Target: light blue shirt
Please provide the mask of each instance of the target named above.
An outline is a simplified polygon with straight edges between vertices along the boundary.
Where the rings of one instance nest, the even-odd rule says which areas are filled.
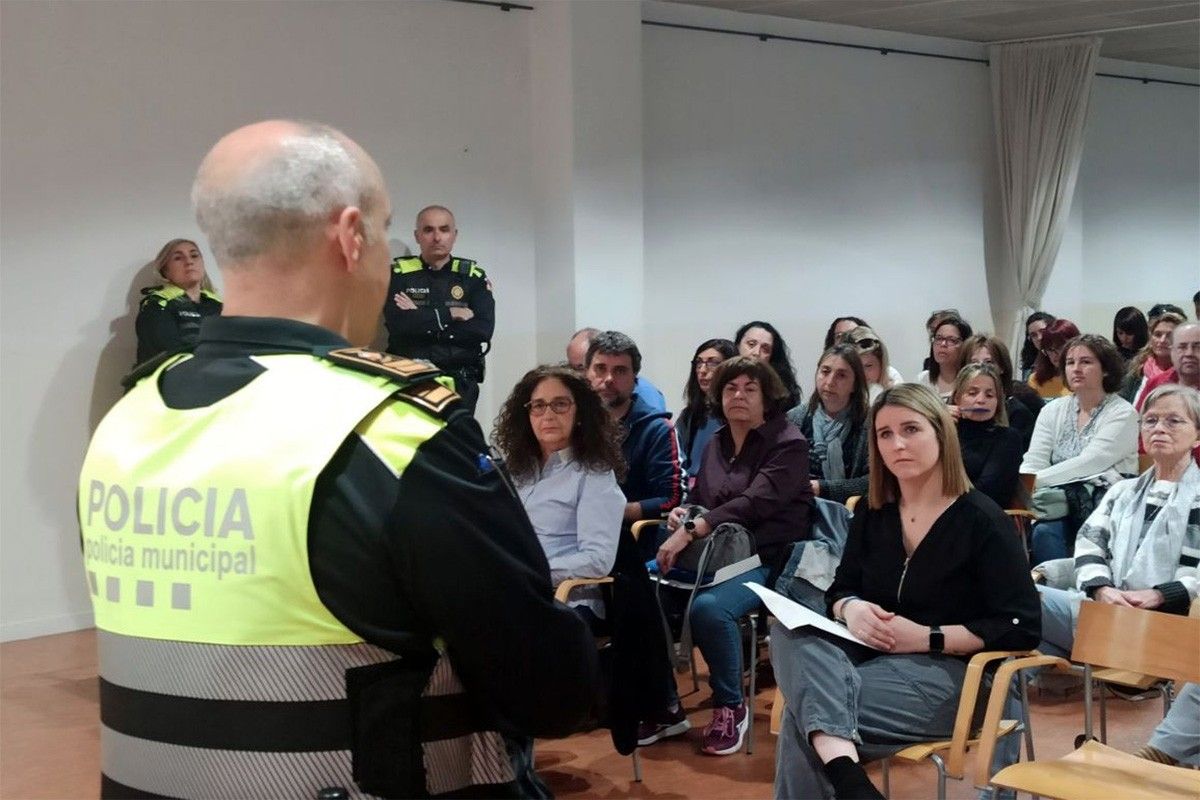
[[[635,386],[635,391],[642,400],[646,402],[657,411],[666,411],[665,397],[659,389],[651,382],[640,374],[636,379]]]
[[[612,470],[592,471],[575,461],[569,448],[554,452],[533,481],[517,484],[519,497],[530,519],[550,566],[552,583],[556,584],[571,577],[595,578],[607,576],[614,565],[626,501]],[[604,616],[598,593],[577,590],[571,595]]]

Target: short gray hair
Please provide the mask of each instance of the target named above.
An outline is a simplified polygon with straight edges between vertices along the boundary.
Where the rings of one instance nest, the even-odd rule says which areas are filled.
[[[206,165],[202,164],[192,188],[192,201],[198,225],[205,234],[219,264],[223,266],[260,255],[285,241],[294,241],[315,230],[332,212],[354,205],[367,212],[376,200],[372,179],[336,129],[313,123],[298,123],[298,132],[282,139],[274,153],[227,183],[206,179]],[[365,236],[370,241],[383,232],[372,231],[364,217]]]
[[[1200,391],[1182,384],[1167,383],[1160,386],[1151,391],[1144,401],[1142,407],[1142,416],[1157,402],[1171,396],[1179,396],[1194,426],[1200,431]]]

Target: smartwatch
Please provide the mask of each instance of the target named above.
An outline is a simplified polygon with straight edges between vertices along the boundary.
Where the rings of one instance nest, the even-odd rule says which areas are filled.
[[[943,653],[945,648],[945,638],[940,626],[932,625],[930,629],[929,638],[929,653]]]

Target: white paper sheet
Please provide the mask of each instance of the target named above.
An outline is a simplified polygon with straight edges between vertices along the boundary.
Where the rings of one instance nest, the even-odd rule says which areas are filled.
[[[878,649],[852,635],[847,628],[801,605],[778,593],[758,584],[748,582],[743,584],[757,594],[777,620],[790,630],[805,626],[814,627],[842,638],[874,649]]]

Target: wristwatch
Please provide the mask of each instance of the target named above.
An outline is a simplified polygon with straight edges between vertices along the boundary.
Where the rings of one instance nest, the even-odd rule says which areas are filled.
[[[696,531],[696,527],[694,519],[689,519],[683,523],[683,527],[691,539],[695,540],[697,538]]]
[[[943,653],[945,648],[945,638],[940,626],[932,625],[930,629],[929,638],[929,653]]]

